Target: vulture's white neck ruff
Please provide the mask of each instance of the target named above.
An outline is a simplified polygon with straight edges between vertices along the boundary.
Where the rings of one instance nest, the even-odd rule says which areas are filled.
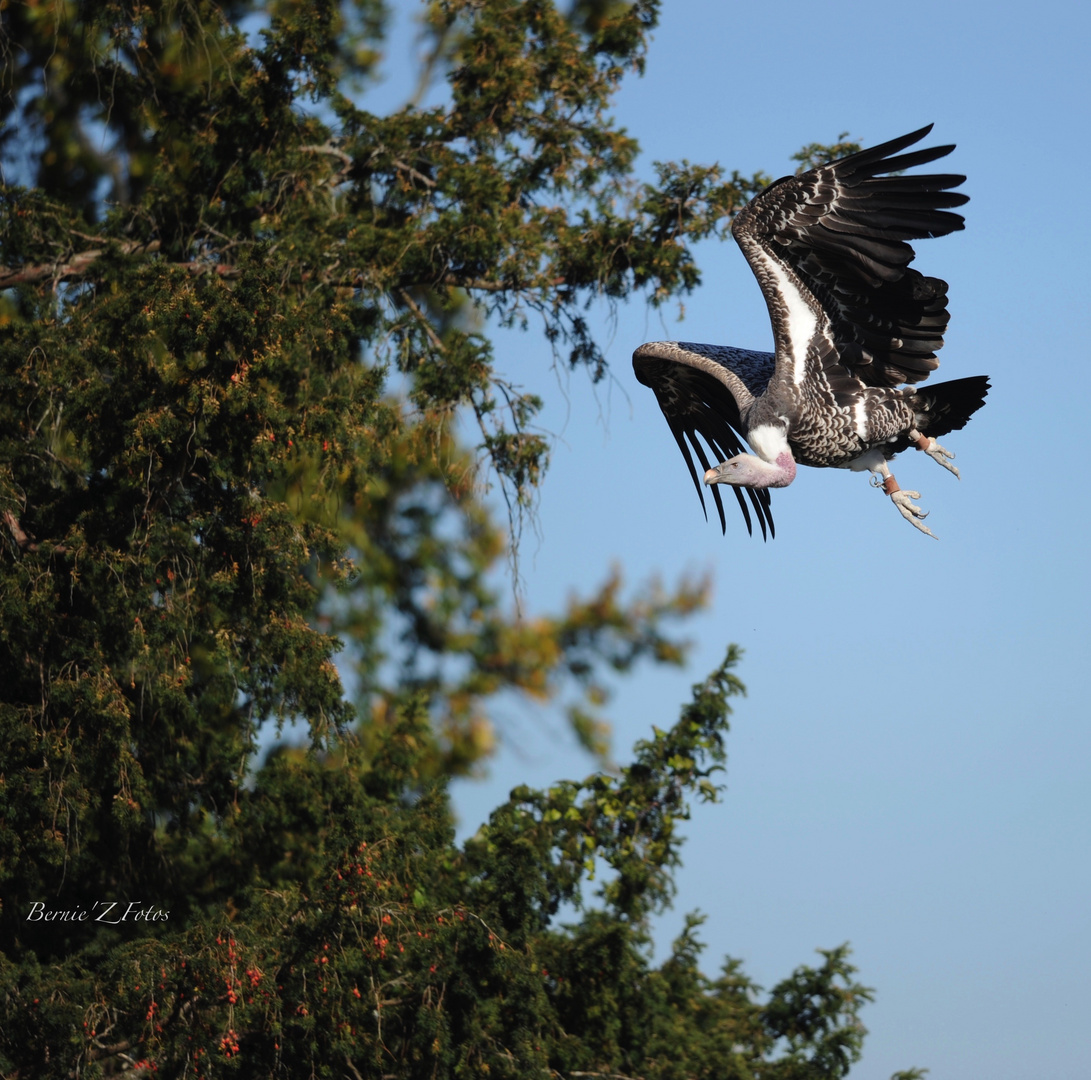
[[[771,424],[761,424],[750,430],[747,436],[747,440],[757,455],[763,460],[770,463],[776,463],[780,454],[791,453],[784,428]]]

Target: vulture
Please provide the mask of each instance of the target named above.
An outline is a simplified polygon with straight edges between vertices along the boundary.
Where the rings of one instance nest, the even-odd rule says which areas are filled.
[[[708,518],[694,457],[700,463],[726,533],[720,485],[731,486],[752,535],[751,508],[765,539],[774,535],[769,489],[789,486],[799,465],[867,470],[907,521],[931,537],[918,492],[900,489],[887,463],[898,453],[914,446],[958,477],[952,454],[935,440],[964,426],[985,401],[989,378],[976,376],[919,387],[934,369],[948,323],[947,282],[909,268],[915,254],[909,241],[949,234],[964,227],[964,218],[951,210],[968,202],[967,195],[951,190],[965,182],[962,175],[905,172],[950,154],[953,144],[904,152],[931,132],[931,126],[770,184],[733,219],[732,232],[757,279],[769,311],[775,343],[773,354],[719,345],[667,341],[644,343],[632,355],[636,378],[654,392],[685,460]]]

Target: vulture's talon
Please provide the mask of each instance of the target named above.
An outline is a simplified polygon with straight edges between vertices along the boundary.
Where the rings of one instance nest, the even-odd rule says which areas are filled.
[[[952,473],[960,479],[959,469],[950,462],[955,458],[955,454],[942,446],[933,438],[929,438],[929,444],[927,448],[922,448],[926,454],[939,464]]]
[[[921,498],[919,491],[903,490],[894,491],[890,497],[902,516],[919,530],[934,538],[938,539],[922,521],[928,516],[928,512],[924,510],[910,500]]]

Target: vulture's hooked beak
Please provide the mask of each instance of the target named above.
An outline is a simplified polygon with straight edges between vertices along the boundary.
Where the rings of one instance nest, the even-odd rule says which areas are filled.
[[[720,483],[732,484],[734,479],[733,474],[737,474],[739,463],[733,460],[723,462],[707,470],[703,477],[705,485]]]

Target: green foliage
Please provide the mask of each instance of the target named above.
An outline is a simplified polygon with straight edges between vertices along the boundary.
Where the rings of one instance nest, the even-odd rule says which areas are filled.
[[[848,139],[848,132],[841,132],[833,144],[810,143],[792,156],[792,160],[799,162],[796,172],[799,174],[862,150],[861,144]]]
[[[821,969],[799,968],[764,1004],[733,961],[712,981],[697,968],[696,916],[659,969],[650,965],[647,916],[667,903],[689,798],[716,799],[710,776],[721,764],[729,698],[740,692],[733,649],[722,666],[700,685],[676,725],[638,746],[634,762],[612,779],[601,774],[539,792],[520,787],[462,850],[454,845],[443,784],[419,779],[430,723],[425,709],[405,711],[366,756],[357,745],[325,758],[287,751],[276,752],[258,780],[265,797],[249,800],[225,825],[226,839],[258,872],[229,912],[211,911],[176,930],[174,913],[152,933],[133,936],[98,927],[85,948],[47,964],[6,962],[0,974],[8,1065],[59,1077],[72,1067],[89,1072],[121,1053],[150,1062],[164,1075],[294,1076],[351,1074],[417,1076],[476,1074],[506,1077],[588,1073],[656,1077],[842,1077],[857,1057],[863,1032],[856,1014],[870,992],[855,983],[843,949],[826,952]],[[606,874],[595,905],[582,887],[599,866]],[[559,928],[554,917],[566,902],[579,920]],[[114,1049],[120,1031],[128,1034],[139,1055]]]
[[[716,799],[736,653],[696,691],[677,724],[639,745],[630,766],[539,792],[519,788],[467,845],[454,845],[445,778],[479,768],[494,747],[493,703],[504,694],[562,706],[582,744],[607,763],[609,680],[643,660],[680,665],[686,648],[668,626],[705,603],[703,579],[624,592],[619,572],[554,615],[513,614],[494,581],[511,544],[491,518],[484,491],[491,468],[517,526],[546,470],[548,444],[533,425],[540,402],[503,378],[484,327],[538,323],[562,360],[601,378],[605,364],[585,316],[588,303],[642,294],[657,305],[698,285],[692,242],[724,231],[732,213],[766,181],[694,165],[659,165],[655,184],[633,182],[636,142],[610,120],[609,101],[625,71],[641,68],[655,0],[577,2],[565,13],[549,0],[435,0],[420,16],[430,48],[418,95],[444,74],[445,105],[367,112],[388,13],[379,0],[276,2],[14,0],[2,5],[1,147],[10,184],[0,188],[0,1066],[7,1076],[523,1076],[530,1075],[841,1077],[860,1051],[859,1007],[867,998],[839,949],[762,998],[732,962],[717,981],[700,974],[693,920],[665,965],[650,964],[649,918],[668,903],[689,801]],[[451,435],[458,411],[476,417],[481,441],[467,449]],[[261,750],[289,725],[296,741]]]

